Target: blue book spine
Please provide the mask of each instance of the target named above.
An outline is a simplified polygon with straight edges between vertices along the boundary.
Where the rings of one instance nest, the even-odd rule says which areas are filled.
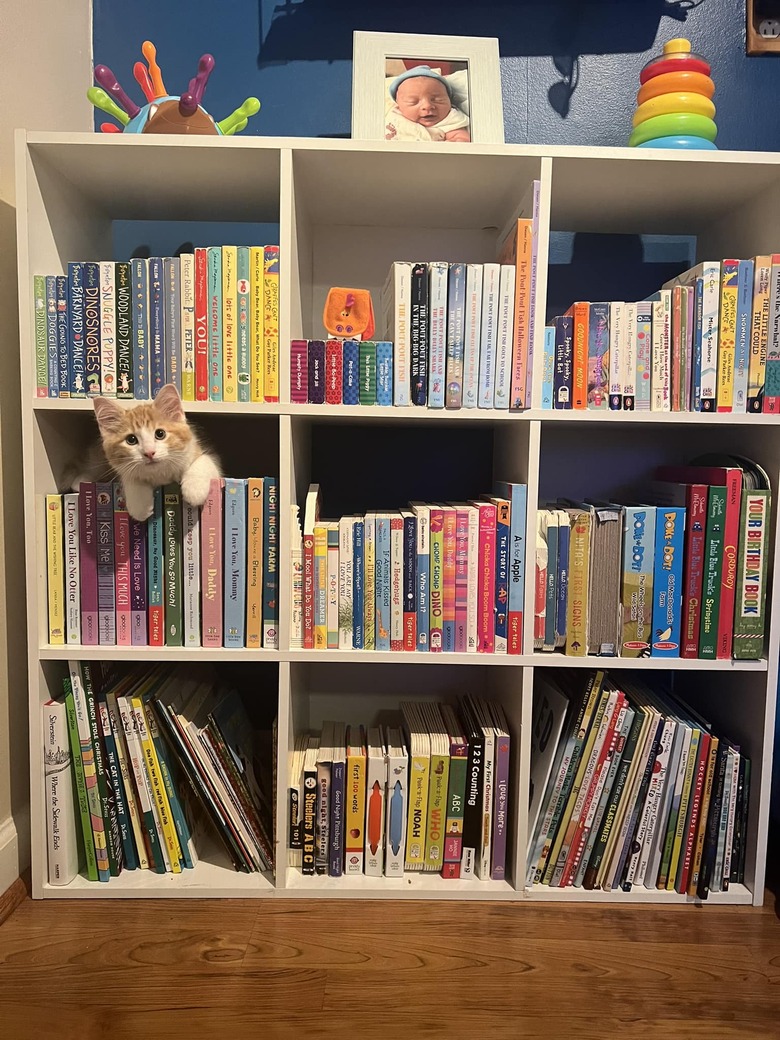
[[[549,410],[553,408],[553,387],[555,363],[555,327],[546,326],[544,332],[544,349],[542,367],[541,397],[540,402],[541,408]]]
[[[135,400],[149,400],[150,395],[149,374],[149,329],[148,306],[148,261],[143,258],[136,258],[131,261],[132,292],[133,356],[134,394]]]
[[[342,391],[342,397],[344,405],[359,405],[359,345],[357,341],[347,340],[343,342],[342,361],[343,368]]]
[[[353,567],[352,576],[353,584],[352,595],[353,609],[352,613],[353,635],[353,649],[364,649],[364,611],[365,607],[364,598],[364,521],[361,517],[355,521],[353,527]]]
[[[651,657],[680,657],[684,538],[686,510],[681,507],[664,506],[656,508]]]
[[[495,629],[495,652],[506,653],[508,648],[508,602],[509,580],[509,547],[511,516],[511,504],[500,500],[496,504],[496,548],[495,571],[495,603],[494,607]]]
[[[222,348],[222,251],[220,246],[212,246],[207,248],[207,292],[208,346],[209,398],[212,401],[221,401],[223,390],[222,367],[223,363]]]
[[[524,603],[526,539],[527,485],[519,483],[497,482],[496,493],[501,497],[510,500],[509,582],[508,597],[508,653],[513,654],[522,654]]]
[[[151,257],[148,262],[149,304],[151,395],[154,399],[167,380],[165,351],[164,275],[162,257]]]
[[[263,605],[262,610],[263,632],[263,647],[269,649],[278,649],[279,610],[278,605],[278,548],[279,530],[278,507],[278,483],[276,477],[266,477],[263,481],[264,508],[263,512],[264,524],[264,533],[263,552],[264,556],[263,577]]]
[[[386,341],[376,341],[377,378],[376,395],[378,405],[393,405],[393,344]]]
[[[416,646],[418,651],[429,652],[430,621],[429,614],[430,605],[429,601],[430,561],[430,509],[425,506],[421,506],[416,509],[417,517],[416,603],[417,607],[416,629],[417,633]]]
[[[590,303],[589,316],[588,359],[587,378],[587,399],[588,407],[594,409],[607,409],[609,397],[609,329],[610,307],[609,303]],[[633,383],[633,379],[625,381]],[[631,329],[629,334],[634,334]]]
[[[386,514],[378,514],[376,520],[375,598],[376,637],[375,642],[377,650],[390,650],[390,639],[391,571],[391,551],[390,516]]]
[[[428,265],[429,286],[428,307],[428,408],[443,408],[445,403],[445,388],[447,333],[447,289],[449,266],[446,262],[433,262]]]
[[[461,263],[450,264],[448,284],[448,306],[445,407],[449,409],[458,409],[462,407],[465,339],[465,297],[466,281],[465,266]]]
[[[84,262],[84,323],[86,380],[88,397],[101,395],[101,353],[100,330],[100,281],[99,264],[94,262]]]
[[[246,480],[238,478],[224,478],[224,647],[244,647],[245,623],[246,539]]]
[[[573,330],[573,317],[564,315],[555,317],[555,357],[554,380],[554,409],[572,409]]]
[[[70,386],[71,397],[83,399],[86,395],[84,319],[84,287],[83,283],[84,265],[80,262],[68,263],[68,302],[69,336]]]
[[[181,395],[182,387],[181,375],[182,357],[181,334],[181,304],[180,263],[178,257],[167,257],[163,259],[164,297],[164,330],[166,382],[173,383]]]
[[[334,760],[331,767],[329,816],[330,814],[329,839],[329,865],[328,874],[332,877],[342,877],[344,850],[344,828],[345,808],[344,804],[345,790],[345,770],[346,764],[343,758],[339,761]],[[334,749],[334,754],[344,753],[344,749]]]
[[[544,645],[545,649],[552,649],[555,645],[556,610],[557,592],[559,527],[557,514],[552,510],[548,523],[547,530],[548,560],[545,605],[545,620]]]
[[[250,300],[250,251],[248,246],[237,246],[236,278],[237,314],[237,395],[238,401],[250,401],[250,342],[249,338],[250,322],[249,318]]]
[[[570,524],[560,524],[558,531],[557,597],[556,608],[556,623],[555,627],[556,643],[559,647],[565,642],[568,595],[569,558],[570,542]]]
[[[59,397],[59,382],[57,328],[57,295],[56,276],[46,276],[47,360],[48,382],[49,397],[54,398]]]
[[[737,299],[733,411],[743,413],[747,413],[748,382],[750,349],[754,269],[754,260],[739,260]]]
[[[695,284],[695,298],[693,348],[692,411],[701,411],[701,383],[702,365],[704,305],[704,281],[703,277],[697,277]]]
[[[65,275],[56,277],[57,334],[58,378],[59,398],[69,398],[71,382],[70,375],[69,348],[68,291],[68,279]]]

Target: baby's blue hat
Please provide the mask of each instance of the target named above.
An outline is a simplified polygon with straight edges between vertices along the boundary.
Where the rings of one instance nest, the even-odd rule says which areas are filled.
[[[403,81],[408,79],[422,76],[435,79],[441,83],[445,88],[451,100],[452,98],[452,91],[450,85],[445,78],[435,71],[428,65],[420,65],[407,70],[392,81],[389,87],[390,96],[395,100],[398,88]]]

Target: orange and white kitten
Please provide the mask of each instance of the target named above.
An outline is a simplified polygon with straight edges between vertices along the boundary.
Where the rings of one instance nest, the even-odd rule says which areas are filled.
[[[193,506],[201,506],[208,496],[210,481],[221,476],[218,459],[202,446],[195,432],[188,424],[176,386],[169,384],[162,387],[153,401],[125,408],[113,399],[98,396],[93,401],[102,442],[86,464],[87,472],[82,472],[73,483],[76,489],[80,482],[108,478],[108,469],[121,480],[130,516],[139,521],[147,519],[153,511],[153,488],[169,483],[180,483],[184,501]]]

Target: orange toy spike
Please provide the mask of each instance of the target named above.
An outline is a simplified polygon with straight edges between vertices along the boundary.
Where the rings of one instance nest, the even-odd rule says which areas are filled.
[[[120,128],[113,124],[106,122],[102,123],[100,128],[103,133],[121,133]]]
[[[148,63],[149,69],[149,73],[155,92],[155,98],[167,96],[167,91],[163,83],[161,70],[156,60],[156,48],[152,42],[147,40],[142,45],[142,52]]]
[[[155,95],[154,88],[151,81],[147,67],[140,61],[135,63],[133,70],[134,77],[140,86],[148,102],[155,101]]]

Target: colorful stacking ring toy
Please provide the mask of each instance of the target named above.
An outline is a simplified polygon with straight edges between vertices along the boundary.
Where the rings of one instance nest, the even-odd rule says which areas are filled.
[[[633,129],[628,142],[629,146],[686,149],[714,149],[717,127],[714,121],[716,110],[712,100],[716,88],[710,76],[710,67],[703,57],[691,53],[689,40],[675,39],[664,45],[663,55],[650,61],[640,73],[640,89],[637,95],[637,107],[632,120]]]

